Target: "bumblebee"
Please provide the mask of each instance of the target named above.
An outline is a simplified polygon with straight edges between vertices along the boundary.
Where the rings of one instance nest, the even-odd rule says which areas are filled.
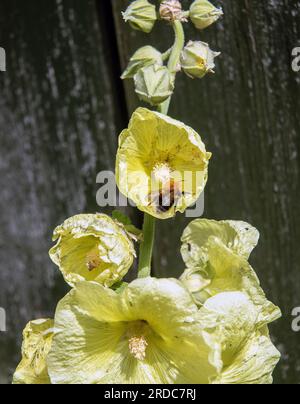
[[[158,213],[166,213],[170,211],[170,209],[177,205],[178,201],[185,194],[182,190],[182,184],[171,180],[171,182],[160,189],[160,190],[149,195],[150,205],[155,207]]]

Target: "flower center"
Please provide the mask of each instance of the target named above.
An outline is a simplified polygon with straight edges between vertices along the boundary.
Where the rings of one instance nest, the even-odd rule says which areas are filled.
[[[171,168],[168,163],[159,163],[154,166],[153,172],[154,178],[157,182],[162,183],[164,184],[169,182],[171,178]]]
[[[140,361],[144,361],[146,357],[146,352],[148,344],[146,337],[149,332],[149,327],[147,322],[143,321],[136,321],[138,322],[131,323],[129,327],[127,332],[129,352],[134,358]]]
[[[86,258],[86,265],[89,271],[91,272],[97,268],[101,265],[101,260],[99,256],[99,251],[97,246],[87,253]]]
[[[138,360],[141,361],[145,360],[146,356],[146,351],[148,344],[145,337],[144,336],[140,336],[138,337],[133,337],[129,339],[129,350],[133,357]]]

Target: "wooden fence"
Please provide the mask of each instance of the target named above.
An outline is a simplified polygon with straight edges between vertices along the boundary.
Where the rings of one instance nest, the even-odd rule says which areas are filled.
[[[119,77],[130,56],[139,46],[150,43],[164,51],[170,46],[169,28],[158,24],[150,36],[132,30],[123,22],[120,13],[128,4],[128,0],[0,0],[0,45],[6,52],[6,72],[0,72],[0,284],[0,306],[6,310],[7,332],[0,332],[0,383],[8,383],[20,355],[21,331],[30,319],[52,316],[57,302],[67,290],[61,276],[48,257],[52,229],[67,217],[80,212],[93,212],[98,210],[96,202],[96,174],[102,170],[113,170],[119,132],[127,126],[129,115],[139,103],[129,82],[123,85]],[[201,34],[191,27],[186,29],[188,37],[208,41],[213,49],[223,51],[217,63],[216,75],[201,81],[191,81],[183,76],[179,78],[170,114],[198,130],[214,156],[211,164],[209,181],[205,196],[205,217],[219,219],[240,219],[250,222],[261,231],[261,241],[252,258],[252,262],[270,299],[281,307],[284,317],[271,328],[273,340],[284,355],[275,375],[276,383],[300,383],[300,335],[292,331],[292,310],[300,304],[300,186],[299,182],[300,160],[300,74],[292,70],[292,49],[300,45],[300,0],[226,0],[214,2],[224,7],[225,18],[214,27]],[[158,223],[154,265],[157,276],[178,276],[184,267],[179,254],[179,238],[188,220],[178,216],[175,220]],[[130,215],[137,224],[141,224],[142,216],[132,209]],[[185,6],[190,2],[183,0]]]

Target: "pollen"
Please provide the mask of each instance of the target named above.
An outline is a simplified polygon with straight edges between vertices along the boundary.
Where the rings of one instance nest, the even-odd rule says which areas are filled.
[[[154,179],[159,182],[162,183],[166,183],[170,181],[171,177],[171,173],[172,171],[170,166],[166,163],[160,163],[156,165],[155,166],[153,170]]]
[[[101,260],[99,256],[99,251],[97,247],[92,250],[86,255],[86,265],[89,271],[91,272],[97,268],[101,265]]]
[[[143,336],[135,336],[129,339],[129,350],[133,357],[138,360],[140,361],[144,361],[146,357],[146,350],[148,346],[145,336],[141,335]]]

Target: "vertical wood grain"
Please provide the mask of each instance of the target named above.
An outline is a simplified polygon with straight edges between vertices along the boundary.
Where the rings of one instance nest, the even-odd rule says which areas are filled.
[[[299,183],[300,149],[300,74],[291,71],[292,49],[300,44],[300,1],[275,0],[227,0],[213,2],[224,7],[225,18],[201,34],[190,26],[186,27],[187,38],[207,41],[214,50],[222,50],[222,55],[217,61],[216,74],[199,81],[189,79],[182,74],[178,79],[170,115],[194,127],[202,136],[209,150],[213,152],[205,198],[205,218],[246,220],[261,231],[261,242],[252,257],[252,262],[270,299],[280,306],[283,312],[283,319],[271,327],[274,340],[284,356],[276,372],[276,383],[300,383],[300,335],[291,331],[291,313],[293,308],[300,305],[300,188]],[[180,236],[188,220],[179,215],[175,220],[160,223],[158,227],[155,257],[155,271],[158,276],[177,276],[183,271],[183,264],[179,254]],[[113,2],[122,63],[124,68],[130,56],[138,47],[150,43],[162,51],[171,45],[171,32],[159,22],[150,36],[133,30],[121,20],[120,12],[128,6],[128,0],[118,0]],[[139,104],[130,82],[125,84],[128,103],[131,111]],[[191,1],[183,1],[186,9]]]
[[[104,37],[97,6],[95,0],[58,0],[36,1],[1,0],[0,5],[0,45],[6,49],[7,59],[7,73],[0,72],[0,187],[1,191],[0,206],[0,306],[7,310],[7,333],[0,333],[0,383],[10,382],[12,373],[20,356],[20,343],[24,326],[30,320],[42,317],[53,317],[56,304],[67,290],[57,268],[49,261],[48,252],[51,245],[51,231],[67,217],[82,212],[94,212],[99,209],[96,204],[96,175],[101,170],[114,170],[117,136],[124,125],[124,114],[116,85],[115,74],[110,64],[111,50],[107,48],[109,37]]]

